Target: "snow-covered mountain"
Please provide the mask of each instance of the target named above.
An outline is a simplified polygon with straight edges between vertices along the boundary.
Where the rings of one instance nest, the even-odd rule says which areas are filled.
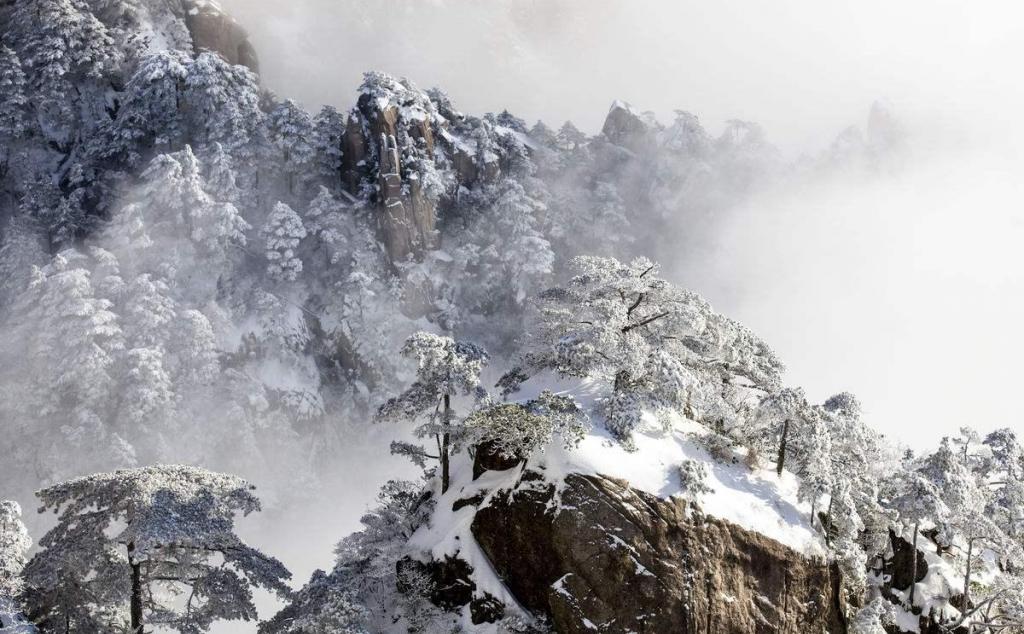
[[[1024,451],[1007,429],[980,436],[968,430],[925,457],[900,454],[862,420],[856,397],[843,393],[817,405],[782,380],[783,366],[766,341],[665,277],[655,263],[698,248],[733,205],[769,184],[827,170],[878,171],[906,142],[895,119],[879,106],[872,111],[866,135],[847,129],[824,155],[792,164],[783,159],[754,122],[732,121],[717,139],[686,111],[668,125],[624,102],[613,103],[601,134],[589,137],[572,126],[528,125],[510,113],[467,115],[443,93],[369,71],[352,108],[312,112],[261,87],[256,53],[238,24],[207,0],[10,0],[0,3],[0,417],[0,495],[27,500],[35,489],[57,523],[27,522],[45,533],[26,567],[27,540],[17,505],[5,503],[0,530],[0,624],[27,630],[17,606],[44,632],[144,631],[149,625],[199,633],[218,620],[256,621],[252,586],[287,595],[285,566],[247,545],[234,532],[234,516],[260,510],[246,482],[196,468],[151,466],[189,463],[261,479],[264,504],[287,521],[289,505],[322,504],[335,484],[322,478],[340,451],[367,436],[371,420],[396,422],[392,450],[423,469],[422,481],[390,481],[358,532],[340,541],[332,571],[316,573],[261,632],[486,632],[997,632],[1019,627],[1022,596],[1019,509],[1024,489]]]

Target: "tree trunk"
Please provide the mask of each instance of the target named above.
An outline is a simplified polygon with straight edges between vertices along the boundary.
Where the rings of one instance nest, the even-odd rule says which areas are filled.
[[[785,419],[781,437],[777,462],[777,473],[780,477],[783,472],[785,459],[785,455],[787,443],[787,439],[790,425],[790,419]]]
[[[831,530],[832,524],[832,510],[833,506],[834,496],[830,494],[830,498],[829,503],[826,514],[826,524],[824,528],[825,532],[825,536],[826,546],[830,545]]]
[[[130,616],[131,632],[134,634],[143,634],[143,596],[141,563],[135,561],[133,555],[135,548],[134,543],[129,543],[128,548],[128,557],[131,568],[131,583]]]
[[[450,424],[451,416],[450,395],[444,394],[444,417],[440,456],[442,476],[442,494],[446,493],[450,485],[450,466],[449,462],[450,444]]]
[[[972,572],[971,562],[973,551],[974,538],[968,538],[967,560],[966,561],[964,587],[962,608],[961,611],[966,613],[969,609],[970,597],[970,580]]]
[[[916,580],[918,560],[918,550],[917,545],[919,524],[915,523],[914,528],[912,545],[913,551],[912,562],[911,583],[909,597],[909,606],[912,610],[914,604],[916,584]]]

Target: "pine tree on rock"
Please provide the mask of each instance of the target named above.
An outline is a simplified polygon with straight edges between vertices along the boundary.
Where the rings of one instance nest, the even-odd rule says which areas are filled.
[[[280,562],[245,544],[234,532],[234,517],[261,510],[251,486],[239,478],[184,466],[158,466],[83,477],[39,491],[43,507],[57,513],[57,525],[40,540],[41,549],[26,566],[26,579],[47,631],[89,634],[123,631],[141,634],[151,626],[186,633],[206,632],[217,619],[254,621],[257,617],[252,601],[252,589],[263,588],[286,598],[291,593],[285,582],[291,576]]]
[[[299,244],[308,234],[300,216],[286,203],[278,202],[261,230],[260,235],[264,241],[268,275],[276,281],[289,282],[295,281],[303,270],[303,264],[298,255]]]
[[[491,443],[496,451],[505,458],[522,461],[539,451],[543,451],[557,434],[566,449],[574,448],[585,437],[589,427],[589,418],[572,397],[557,395],[549,391],[544,391],[536,398],[524,404],[514,403],[504,403],[484,408],[473,413],[466,421],[467,428],[479,432],[479,441]]]
[[[570,262],[574,274],[567,282],[541,293],[535,307],[523,369],[528,376],[544,369],[575,377],[598,377],[610,384],[612,394],[601,404],[607,427],[625,441],[639,424],[644,410],[656,414],[680,410],[697,420],[727,420],[734,425],[739,411],[729,398],[736,389],[774,390],[778,387],[781,365],[767,346],[740,325],[714,312],[705,300],[658,277],[658,266],[643,257],[626,264],[610,258],[576,257]]]
[[[487,353],[476,345],[425,332],[418,332],[408,339],[402,350],[402,355],[418,363],[416,379],[405,392],[387,401],[378,409],[377,420],[404,421],[422,421],[415,431],[418,438],[433,437],[436,442],[437,455],[432,455],[424,447],[401,444],[392,446],[400,453],[408,456],[420,465],[425,458],[438,460],[441,467],[442,494],[447,491],[450,483],[450,455],[460,449],[465,438],[464,420],[457,416],[452,402],[454,398],[465,396],[477,403],[486,400],[486,393],[480,382],[480,374],[488,359]]]
[[[401,631],[430,632],[449,630],[437,628],[416,629],[405,626],[408,620],[440,615],[440,611],[430,603],[425,606],[399,592],[398,562],[408,556],[408,540],[417,529],[428,522],[436,505],[430,495],[426,494],[421,483],[391,480],[383,485],[378,494],[377,505],[359,519],[363,529],[344,538],[336,548],[337,559],[334,569],[329,574],[317,571],[303,588],[295,594],[291,603],[275,616],[261,625],[259,634],[364,634],[364,629],[374,632],[387,631],[400,623]]]

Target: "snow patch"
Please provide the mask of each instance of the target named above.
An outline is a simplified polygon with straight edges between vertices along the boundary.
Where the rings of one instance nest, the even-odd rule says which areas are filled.
[[[699,498],[698,503],[703,512],[773,539],[807,556],[824,556],[827,552],[821,536],[810,524],[811,506],[797,500],[799,480],[787,471],[780,477],[771,469],[759,468],[752,470],[742,463],[728,464],[717,461],[695,442],[696,438],[712,433],[701,425],[675,413],[671,418],[671,429],[666,431],[653,415],[646,416],[643,428],[634,433],[635,451],[626,450],[595,418],[593,428],[576,449],[567,450],[557,441],[544,453],[532,457],[528,467],[545,473],[548,482],[561,482],[568,474],[598,475],[627,481],[632,487],[662,498],[683,494],[677,469],[686,459],[704,463],[708,468],[706,483],[714,491]],[[574,397],[585,410],[593,412],[597,401],[608,391],[603,383],[593,379],[569,380],[545,376],[529,380],[515,396],[517,400],[534,398],[545,390]]]

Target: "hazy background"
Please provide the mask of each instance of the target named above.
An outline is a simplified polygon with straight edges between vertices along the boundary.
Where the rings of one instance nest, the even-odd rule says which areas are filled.
[[[691,258],[671,276],[709,297],[717,308],[750,326],[772,344],[789,367],[788,382],[804,386],[817,401],[844,388],[860,395],[873,425],[907,443],[925,447],[966,423],[983,430],[1009,425],[1024,434],[1019,405],[1019,367],[1024,356],[1024,199],[1021,114],[1024,108],[1019,66],[1024,57],[1024,9],[1012,2],[917,0],[636,1],[596,0],[220,0],[253,34],[267,86],[312,108],[328,102],[344,110],[352,105],[363,70],[377,69],[408,77],[422,87],[441,86],[466,113],[509,110],[531,122],[540,117],[554,127],[569,118],[588,133],[597,133],[612,99],[625,99],[670,123],[673,108],[694,111],[714,134],[731,117],[758,121],[788,158],[820,153],[849,124],[863,124],[872,101],[886,98],[911,133],[911,152],[893,173],[875,177],[832,175],[798,185],[781,185],[723,218],[710,256]],[[328,543],[350,531],[376,486],[354,453],[339,457],[361,490],[351,490],[345,476],[321,544],[304,539],[283,556],[301,580],[313,565],[330,566]],[[325,525],[322,508],[309,522]]]
[[[806,386],[816,399],[843,388],[860,394],[875,424],[909,443],[920,430],[929,442],[967,422],[983,429],[1009,424],[1024,432],[1018,409],[1018,367],[1022,354],[1024,199],[1020,118],[1024,105],[1019,65],[1024,58],[1024,12],[1017,3],[937,0],[839,2],[828,0],[723,1],[529,0],[293,0],[221,0],[250,31],[259,51],[266,85],[313,108],[325,103],[350,108],[363,70],[376,69],[407,76],[422,87],[441,86],[464,111],[477,114],[506,108],[531,122],[540,117],[554,126],[569,118],[590,134],[598,132],[610,101],[619,98],[655,112],[667,123],[674,108],[691,110],[714,132],[730,117],[760,121],[770,139],[790,157],[823,151],[843,127],[863,123],[872,101],[886,98],[911,132],[914,151],[897,173],[872,180],[834,178],[798,188],[782,187],[724,220],[715,257],[693,261],[675,276],[710,297],[719,309],[742,320],[773,344],[790,367],[789,381]]]

